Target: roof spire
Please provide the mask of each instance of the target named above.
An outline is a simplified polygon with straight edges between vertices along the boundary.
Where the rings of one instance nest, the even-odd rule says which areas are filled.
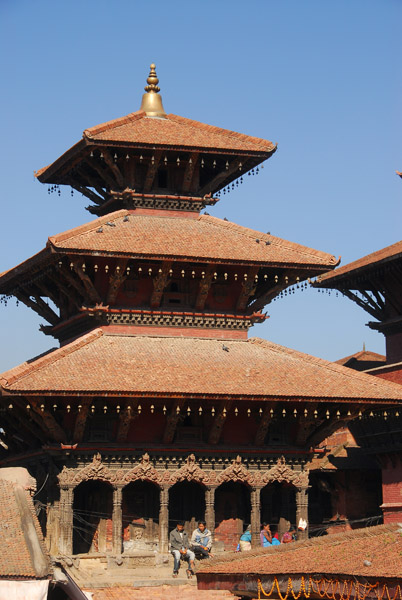
[[[140,110],[146,112],[147,116],[156,117],[166,117],[166,114],[164,110],[161,96],[157,93],[161,90],[158,86],[159,81],[155,70],[156,66],[152,63],[150,66],[150,72],[147,81],[148,85],[144,88],[146,92],[143,96]]]

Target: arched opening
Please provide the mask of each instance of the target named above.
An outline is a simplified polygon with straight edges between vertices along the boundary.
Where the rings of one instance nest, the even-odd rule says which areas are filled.
[[[199,483],[192,481],[185,481],[177,483],[170,488],[169,493],[169,531],[175,528],[177,522],[184,521],[185,525],[185,530],[190,536],[197,525],[198,521],[205,519],[205,488]]]
[[[218,550],[223,550],[230,551],[235,549],[238,543],[240,537],[251,520],[251,514],[250,491],[247,485],[240,482],[227,482],[220,485],[215,492],[215,515],[216,523],[214,537],[214,548]]]
[[[137,550],[144,549],[153,550],[158,543],[159,537],[159,488],[156,484],[146,481],[134,481],[129,484],[123,489],[122,500],[123,550],[126,553]]]
[[[77,486],[74,491],[73,514],[73,554],[98,553],[104,553],[112,551],[112,526],[113,492],[112,486],[106,482],[96,480],[83,482]]]
[[[284,482],[273,482],[265,486],[261,491],[260,501],[261,513],[261,522],[265,522],[269,523],[273,534],[277,532],[280,539],[285,531],[291,526],[295,527],[296,523],[296,489],[292,484]]]

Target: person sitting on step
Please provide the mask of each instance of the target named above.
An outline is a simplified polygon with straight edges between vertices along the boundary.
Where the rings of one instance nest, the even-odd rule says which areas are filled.
[[[189,549],[189,541],[187,533],[184,530],[184,522],[178,522],[175,529],[171,531],[169,539],[170,543],[170,550],[174,558],[174,562],[173,577],[177,577],[179,571],[181,558],[188,561],[188,569],[186,570],[187,576],[190,580],[194,572],[194,565],[195,555],[193,551]]]
[[[211,554],[212,540],[212,536],[211,532],[207,529],[205,521],[198,521],[198,528],[193,531],[190,542],[190,546],[194,553],[208,558],[214,556]]]

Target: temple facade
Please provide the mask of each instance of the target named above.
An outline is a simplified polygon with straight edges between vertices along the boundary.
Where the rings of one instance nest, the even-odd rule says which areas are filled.
[[[325,453],[321,442],[340,427],[371,412],[381,418],[398,408],[402,400],[402,387],[248,335],[249,327],[268,318],[262,309],[281,293],[293,293],[307,284],[305,280],[330,271],[339,263],[334,256],[211,216],[204,211],[258,170],[277,149],[271,142],[168,114],[164,110],[153,64],[139,111],[84,131],[82,139],[50,165],[35,174],[54,193],[64,184],[88,197],[94,221],[49,238],[44,249],[20,265],[0,274],[0,293],[26,304],[45,320],[41,331],[59,341],[60,347],[0,375],[3,437],[1,465],[27,467],[37,480],[41,522],[52,555],[108,557],[117,563],[145,560],[168,551],[168,532],[182,519],[190,532],[201,517],[214,533],[216,551],[233,550],[246,524],[251,523],[253,544],[258,545],[260,521],[268,521],[278,528],[301,523],[299,537],[307,537],[309,522],[326,518],[317,481],[310,471],[312,461]],[[369,517],[378,507],[366,504],[359,511]]]

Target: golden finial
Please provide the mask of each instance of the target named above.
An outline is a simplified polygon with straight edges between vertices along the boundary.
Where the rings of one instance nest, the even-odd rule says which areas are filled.
[[[159,80],[156,74],[156,66],[152,63],[150,66],[150,72],[147,81],[148,85],[144,88],[146,92],[143,96],[140,110],[144,111],[148,116],[155,117],[167,117],[163,107],[161,96],[158,94],[160,90],[159,85],[158,87]]]

